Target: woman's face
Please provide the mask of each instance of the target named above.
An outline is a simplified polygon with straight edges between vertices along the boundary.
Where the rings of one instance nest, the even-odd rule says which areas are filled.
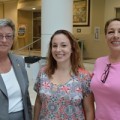
[[[63,63],[70,62],[71,52],[72,54],[71,45],[69,39],[63,34],[58,34],[54,36],[52,42],[52,53],[53,57],[57,62],[58,63]]]
[[[9,53],[7,52],[11,49],[13,42],[13,29],[12,31],[11,27],[5,26],[7,27],[0,27],[0,53],[4,53],[2,54],[7,53]]]
[[[115,51],[119,51],[120,53],[120,21],[112,21],[109,25],[107,29],[107,33],[106,36],[107,42],[109,47],[112,52]]]

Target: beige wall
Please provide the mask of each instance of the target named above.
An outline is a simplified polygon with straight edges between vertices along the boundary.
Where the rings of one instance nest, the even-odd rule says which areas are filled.
[[[14,42],[13,48],[16,49],[20,48],[29,43],[32,41],[32,12],[26,11],[27,12],[23,11],[18,12],[18,0],[13,0],[11,1],[4,2],[4,4],[1,3],[0,6],[0,18],[8,18],[12,19],[15,24],[16,30],[16,34]],[[27,33],[25,39],[25,43],[24,41],[19,43],[18,34],[17,29],[18,31],[18,25],[20,24],[25,24],[27,27]]]
[[[89,36],[88,34],[88,38],[86,38],[87,40],[85,41],[86,49],[86,54],[85,54],[86,56],[84,57],[91,58],[95,58],[106,55],[107,53],[108,55],[108,50],[104,35],[104,20],[105,14],[104,16],[105,8],[105,0],[92,0],[91,7],[91,32]],[[100,35],[98,40],[95,39],[95,35],[94,31],[95,27],[99,27],[100,29]]]
[[[116,14],[115,11],[116,13],[115,8],[120,8],[120,0],[105,0],[105,21],[113,17],[115,17]]]
[[[18,26],[21,25],[25,25],[26,27],[26,32],[25,37],[21,38],[18,37],[18,48],[20,48],[27,45],[32,42],[32,31],[33,33],[32,28],[33,28],[32,25],[32,11],[26,11],[18,10]]]
[[[4,4],[0,3],[0,18],[3,18],[3,5]]]
[[[107,20],[111,18],[115,17],[116,13],[115,15],[115,8],[118,7],[120,8],[120,1],[118,0],[91,0],[90,11],[90,26],[88,27],[81,27],[73,28],[73,32],[76,37],[82,40],[84,40],[84,48],[85,46],[84,54],[84,58],[95,58],[109,54],[109,52],[104,35],[104,25]],[[99,40],[95,40],[94,37],[95,36],[94,33],[94,28],[96,27],[100,27],[100,38]],[[77,29],[80,28],[81,30],[81,32],[79,33],[77,33]]]
[[[95,58],[108,54],[109,51],[108,50],[104,35],[104,25],[107,19],[108,20],[110,18],[115,17],[115,9],[116,7],[120,7],[120,3],[119,0],[89,0],[91,1],[90,8],[90,26],[84,27],[77,27],[73,28],[73,34],[78,38],[82,40],[84,40],[84,48],[85,46],[84,54],[84,58]],[[10,2],[6,2],[4,6],[4,16],[7,17],[11,18],[15,23],[17,28],[18,26],[18,24],[22,23],[27,24],[27,28],[29,32],[27,33],[29,34],[27,37],[29,43],[31,41],[32,29],[31,20],[32,18],[31,13],[23,13],[23,12],[18,14],[17,5],[17,1],[19,0],[11,0]],[[95,40],[94,37],[94,29],[95,27],[99,27],[100,29],[100,38],[99,40]],[[4,5],[0,4],[0,18],[4,17],[3,16],[3,6]],[[77,29],[81,29],[81,32],[79,33],[78,34]],[[20,47],[18,46],[17,46],[17,42],[15,42],[15,46]],[[17,36],[17,31],[16,34]],[[26,18],[27,17],[29,18]]]
[[[81,31],[81,33],[75,33],[75,29],[76,29],[77,32],[77,28],[75,28],[74,31],[75,34],[79,39],[84,40],[84,58],[96,58],[100,56],[102,56],[108,54],[108,50],[105,39],[104,38],[104,20],[105,14],[104,16],[105,10],[105,0],[91,0],[90,9],[90,26],[88,27],[80,27]],[[96,27],[99,27],[100,29],[100,36],[98,40],[95,40],[94,28]]]
[[[18,0],[14,0],[6,2],[5,2],[2,4],[0,4],[0,18],[8,18],[12,19],[15,24],[16,30],[17,28],[17,8]],[[17,38],[15,37],[13,48],[16,44]],[[17,31],[16,34],[17,36]]]

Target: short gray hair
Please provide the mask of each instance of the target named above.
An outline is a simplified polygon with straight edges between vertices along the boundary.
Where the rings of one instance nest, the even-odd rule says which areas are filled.
[[[6,26],[10,27],[13,31],[13,35],[15,36],[15,25],[11,19],[5,19],[7,18],[3,19],[0,19],[0,27],[6,27]]]

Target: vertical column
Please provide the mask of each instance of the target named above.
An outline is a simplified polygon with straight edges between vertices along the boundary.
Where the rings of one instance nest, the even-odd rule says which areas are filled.
[[[42,0],[41,3],[41,55],[42,59],[41,60],[45,58],[46,58],[47,53],[48,49],[48,45],[50,40],[51,35],[57,30],[60,29],[70,30],[68,31],[72,32],[73,24],[73,0]]]

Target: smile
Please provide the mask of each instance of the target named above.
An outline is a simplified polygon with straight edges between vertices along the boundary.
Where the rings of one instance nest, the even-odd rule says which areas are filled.
[[[110,43],[114,44],[112,45],[120,45],[120,41],[114,41]]]

